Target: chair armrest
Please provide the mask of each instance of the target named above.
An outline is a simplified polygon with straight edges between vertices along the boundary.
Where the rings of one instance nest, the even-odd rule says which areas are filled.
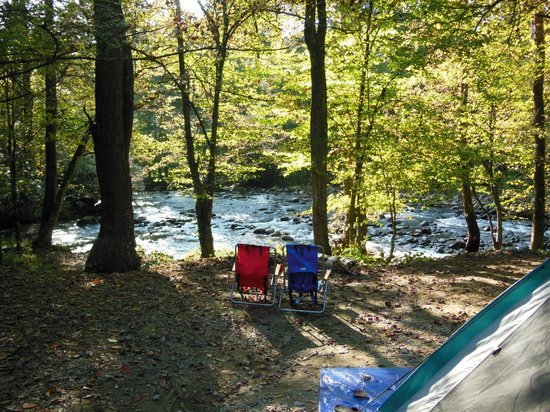
[[[331,269],[327,269],[325,274],[323,278],[324,281],[327,281],[331,273]]]
[[[274,275],[277,276],[279,275],[282,269],[282,265],[281,264],[277,264],[275,268]]]
[[[235,272],[236,268],[236,263],[234,263],[232,269],[233,272]]]

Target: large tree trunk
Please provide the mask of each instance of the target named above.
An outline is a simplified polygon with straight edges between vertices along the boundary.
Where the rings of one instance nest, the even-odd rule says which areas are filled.
[[[327,27],[326,16],[326,5],[324,0],[306,0],[306,14],[304,30],[305,41],[310,55],[311,71],[311,99],[310,122],[310,132],[312,195],[313,226],[314,242],[322,246],[327,254],[331,253],[328,234],[327,197],[328,174],[327,169],[328,144],[327,105],[327,92],[325,66],[325,40]]]
[[[140,265],[140,260],[136,252],[132,203],[132,187],[129,164],[129,152],[132,133],[133,107],[133,65],[130,47],[126,38],[126,25],[120,3],[115,0],[94,0],[95,35],[97,44],[97,55],[95,75],[96,125],[93,136],[97,172],[101,198],[101,222],[99,234],[91,250],[86,263],[86,270],[92,272],[122,272],[138,269]]]
[[[51,245],[51,231],[45,230],[51,215],[54,211],[57,192],[57,152],[56,148],[57,132],[57,118],[58,114],[57,103],[57,83],[55,67],[50,65],[46,67],[45,80],[45,113],[46,117],[45,134],[45,171],[44,194],[41,219],[38,236],[32,247],[47,247]],[[47,29],[51,30],[54,22],[53,5],[53,0],[46,0],[45,20],[44,24]]]
[[[530,246],[531,250],[539,250],[544,248],[545,212],[545,139],[544,96],[544,70],[545,62],[544,39],[544,15],[541,13],[536,13],[534,19],[534,38],[536,47],[537,61],[536,77],[533,86],[533,100],[534,104],[532,120],[532,124],[535,130],[535,153],[534,158],[535,162],[534,183],[534,202],[532,224],[532,230]]]
[[[472,197],[472,191],[470,186],[465,181],[462,186],[463,209],[468,231],[468,237],[466,242],[465,251],[468,252],[478,252],[480,245],[480,232],[475,213]]]

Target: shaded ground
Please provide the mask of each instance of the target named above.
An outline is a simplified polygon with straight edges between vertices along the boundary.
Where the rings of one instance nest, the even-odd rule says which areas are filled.
[[[333,274],[327,311],[324,315],[300,315],[283,313],[274,308],[244,308],[229,304],[229,276],[232,262],[229,258],[204,261],[149,261],[142,272],[96,276],[83,272],[84,257],[58,252],[0,266],[0,410],[141,411],[313,411],[317,409],[320,367],[338,367],[415,366],[443,342],[453,331],[516,280],[542,262],[548,256],[519,252],[460,256],[436,261],[416,262],[383,268],[358,270],[355,274]]]

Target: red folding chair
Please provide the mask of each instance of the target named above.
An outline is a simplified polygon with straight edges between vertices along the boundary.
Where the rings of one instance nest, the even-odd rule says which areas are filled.
[[[281,266],[276,263],[277,256],[275,248],[267,246],[244,244],[236,244],[235,250],[234,281],[231,288],[230,301],[237,304],[265,306],[270,306],[275,305],[277,289],[277,278]],[[236,298],[236,291],[241,296]],[[269,269],[275,265],[274,271]]]

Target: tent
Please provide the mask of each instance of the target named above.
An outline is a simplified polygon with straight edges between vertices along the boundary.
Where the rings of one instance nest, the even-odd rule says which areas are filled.
[[[392,411],[550,411],[550,258],[541,265],[514,284],[459,329],[438,349],[394,388],[381,405],[369,402],[360,410],[385,412]]]

